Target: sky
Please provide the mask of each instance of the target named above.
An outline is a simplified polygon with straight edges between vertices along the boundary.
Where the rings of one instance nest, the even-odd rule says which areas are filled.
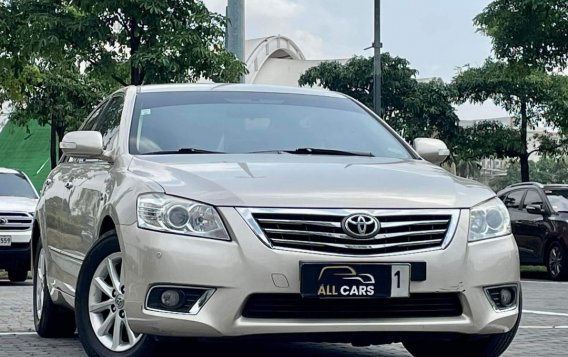
[[[450,82],[459,67],[466,65],[479,66],[491,53],[491,44],[490,39],[477,32],[472,19],[489,4],[491,0],[382,0],[381,13],[381,32],[383,51],[408,59],[412,67],[419,71],[419,78],[439,77]],[[373,22],[374,0],[245,0],[246,8],[246,39],[276,35],[289,36],[300,47],[307,59],[323,59],[348,58],[354,55],[372,55],[372,50],[364,50],[373,43]],[[476,119],[506,116],[506,112],[490,104],[482,105],[465,105],[458,108],[458,113],[461,119]],[[224,14],[227,0],[203,0],[209,9]]]

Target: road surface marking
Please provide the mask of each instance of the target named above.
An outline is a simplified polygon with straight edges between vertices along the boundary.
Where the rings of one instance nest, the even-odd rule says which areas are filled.
[[[534,314],[540,315],[555,316],[568,317],[568,313],[561,313],[553,312],[541,311],[527,310],[523,310],[523,313]]]
[[[568,285],[568,282],[562,282],[548,281],[534,280],[530,279],[528,280],[521,280],[522,283],[532,283],[545,284],[564,285]]]
[[[35,332],[0,332],[0,336],[5,336],[22,335],[37,335],[37,333]]]

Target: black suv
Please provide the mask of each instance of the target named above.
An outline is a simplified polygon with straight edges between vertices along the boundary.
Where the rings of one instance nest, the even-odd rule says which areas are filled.
[[[526,182],[509,186],[497,194],[507,207],[511,217],[512,231],[516,239],[519,249],[521,264],[526,265],[545,265],[551,278],[555,280],[568,280],[568,185],[544,185],[533,182]]]

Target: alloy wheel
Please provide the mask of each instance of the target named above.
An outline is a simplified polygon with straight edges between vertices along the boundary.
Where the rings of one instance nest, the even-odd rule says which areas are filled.
[[[562,270],[563,256],[560,247],[556,246],[555,246],[550,250],[549,259],[549,268],[550,272],[554,277],[558,276],[561,272]]]
[[[35,292],[36,298],[35,310],[38,321],[41,319],[44,302],[45,294],[46,266],[45,257],[43,249],[40,250],[38,257],[36,276]]]
[[[124,275],[122,267],[122,253],[114,253],[104,259],[97,268],[94,274],[90,285],[88,302],[90,322],[94,332],[99,341],[107,348],[115,352],[124,352],[134,347],[141,339],[143,335],[134,333],[129,326],[124,309]]]

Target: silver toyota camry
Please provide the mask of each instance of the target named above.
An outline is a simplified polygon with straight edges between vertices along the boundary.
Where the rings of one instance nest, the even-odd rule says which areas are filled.
[[[79,131],[68,133],[62,141],[63,158],[46,180],[36,212],[32,238],[35,328],[41,337],[71,336],[78,329],[80,339],[89,356],[146,356],[160,348],[160,336],[216,338],[235,337],[291,338],[300,341],[342,342],[365,345],[401,342],[415,356],[497,356],[504,352],[517,332],[521,313],[519,259],[506,208],[490,189],[478,183],[453,176],[438,166],[449,155],[445,144],[435,139],[416,138],[413,148],[370,111],[352,98],[333,92],[268,86],[207,84],[128,87],[109,96],[85,120]]]

